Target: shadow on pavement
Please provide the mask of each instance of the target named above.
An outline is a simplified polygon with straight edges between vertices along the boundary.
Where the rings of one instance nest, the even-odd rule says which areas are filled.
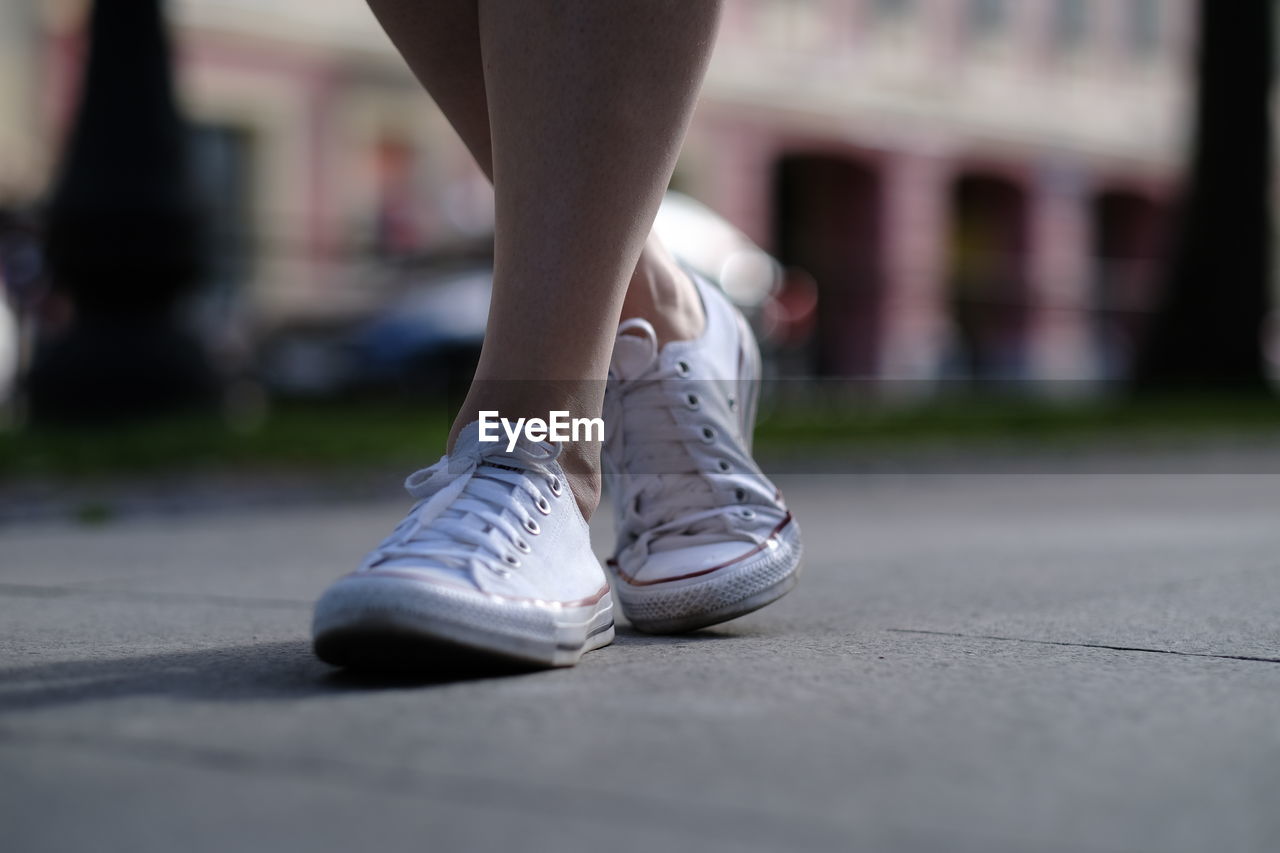
[[[113,658],[71,660],[0,670],[0,714],[134,696],[156,696],[205,701],[238,701],[305,698],[354,691],[441,686],[461,682],[528,674],[536,670],[489,666],[434,666],[429,669],[365,673],[335,669],[315,658],[308,641],[251,644]]]
[[[628,645],[662,645],[683,644],[742,639],[754,636],[759,636],[759,632],[736,626],[721,625],[678,634],[650,634],[639,631],[627,624],[619,623],[616,627],[616,642],[620,641]]]
[[[308,640],[237,645],[111,658],[87,658],[0,669],[0,715],[28,710],[139,696],[157,696],[202,701],[287,700],[362,691],[440,687],[456,683],[532,675],[550,670],[471,657],[426,659],[428,663],[416,668],[395,667],[367,670],[337,669],[317,659]],[[747,636],[740,630],[718,628],[671,636],[648,635],[619,624],[618,644],[629,646],[680,645],[737,639]]]

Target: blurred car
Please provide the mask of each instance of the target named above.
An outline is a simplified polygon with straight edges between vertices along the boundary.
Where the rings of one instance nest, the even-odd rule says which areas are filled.
[[[275,330],[261,345],[259,361],[262,380],[276,394],[311,397],[399,391],[419,396],[464,389],[474,370],[482,344],[492,285],[492,257],[474,255],[464,262],[430,255],[397,264],[387,291],[392,294],[373,314],[323,323],[297,324]],[[721,217],[687,196],[668,192],[658,214],[654,230],[677,258],[720,285],[754,322],[767,315],[766,306],[777,294],[784,276],[779,263]]]
[[[693,199],[680,193],[668,192],[655,219],[654,231],[673,255],[704,276],[718,283],[732,300],[751,318],[757,317],[771,298],[778,293],[783,281],[783,268],[776,260],[721,216]]]
[[[16,387],[19,361],[19,331],[17,318],[0,291],[0,405],[6,403]]]
[[[31,210],[20,210],[0,207],[0,406],[6,404],[17,389],[23,354],[23,320],[30,316],[42,293],[45,282],[42,253],[35,215]]]
[[[259,374],[266,387],[275,394],[294,397],[327,397],[376,393],[443,394],[470,378],[479,355],[487,317],[492,281],[492,265],[488,261],[460,268],[446,264],[444,270],[429,257],[394,272],[388,299],[373,313],[324,321],[301,321],[273,330],[258,347]]]

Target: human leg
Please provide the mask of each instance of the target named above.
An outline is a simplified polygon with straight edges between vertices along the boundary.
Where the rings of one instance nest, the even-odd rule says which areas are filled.
[[[718,12],[716,0],[521,1],[480,0],[473,39],[464,12],[422,44],[434,44],[449,57],[442,66],[420,64],[418,76],[456,87],[438,98],[455,112],[450,119],[482,153],[484,130],[474,109],[482,95],[474,80],[453,67],[480,58],[496,209],[494,283],[486,338],[475,380],[454,426],[450,454],[405,482],[418,504],[357,570],[330,587],[317,604],[313,628],[317,654],[334,664],[415,663],[468,651],[545,665],[564,665],[612,640],[612,598],[591,551],[586,522],[599,497],[599,447],[586,442],[555,446],[525,439],[513,451],[481,442],[474,422],[481,411],[494,410],[511,419],[563,410],[579,417],[599,416],[621,308],[674,164],[708,54]],[[409,29],[428,24],[415,11],[383,0],[384,19],[412,62],[419,49]]]

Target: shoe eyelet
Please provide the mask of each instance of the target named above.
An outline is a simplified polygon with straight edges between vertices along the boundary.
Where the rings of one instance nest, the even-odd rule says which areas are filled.
[[[730,463],[726,460],[721,459],[718,463],[719,470],[722,472],[728,472],[732,469]]]
[[[563,489],[559,478],[554,477],[548,481],[548,486],[552,494],[557,498],[562,495]]]
[[[516,539],[514,542],[516,549],[525,554],[530,554],[532,549],[528,542],[522,539]]]
[[[700,401],[697,395],[691,393],[686,396],[686,404],[688,408],[697,411],[700,407]]]
[[[745,508],[739,511],[740,517],[746,520],[751,520],[756,517],[756,513],[752,510],[748,508]]]
[[[686,377],[689,376],[691,370],[689,364],[682,360],[676,362],[675,368],[678,375],[682,377]]]
[[[519,559],[512,555],[508,554],[504,555],[503,559],[506,564],[513,567],[517,567],[521,564]]]
[[[747,495],[745,489],[740,487],[736,488],[734,493],[736,501],[740,503],[745,502]]]
[[[524,527],[531,535],[540,535],[541,529],[536,520],[529,518],[524,523]]]
[[[735,397],[729,396],[727,400],[729,411],[736,411],[737,407],[737,401]]]
[[[545,497],[539,495],[535,501],[535,505],[539,512],[540,512],[544,515],[550,515],[551,511],[551,506]]]
[[[704,426],[701,431],[701,439],[704,443],[709,444],[713,443],[716,437],[716,432],[711,426]]]

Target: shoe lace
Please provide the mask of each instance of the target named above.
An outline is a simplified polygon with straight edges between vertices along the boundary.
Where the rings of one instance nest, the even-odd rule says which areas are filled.
[[[612,379],[611,416],[606,418],[609,444],[622,449],[614,477],[620,490],[624,530],[632,531],[637,543],[651,552],[724,541],[726,535],[749,540],[753,538],[728,523],[729,507],[724,506],[690,447],[705,441],[704,426],[680,422],[673,413],[670,382],[684,382],[684,373],[675,366],[664,366],[656,354],[645,368],[626,379]],[[635,331],[652,337],[653,329],[644,320],[631,320],[620,326],[619,335]]]
[[[361,570],[397,565],[432,566],[474,571],[479,565],[505,577],[521,562],[514,552],[529,553],[530,547],[523,534],[540,529],[525,503],[511,498],[523,492],[531,504],[550,512],[549,503],[531,481],[536,476],[558,484],[558,476],[552,466],[564,447],[561,443],[519,444],[508,454],[500,444],[482,446],[474,433],[461,436],[453,453],[443,456],[436,464],[408,475],[404,488],[418,501],[401,523],[367,556]]]

